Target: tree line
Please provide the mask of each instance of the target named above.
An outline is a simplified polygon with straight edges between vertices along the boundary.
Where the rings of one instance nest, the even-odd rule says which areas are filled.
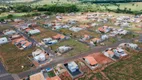
[[[142,2],[142,0],[78,0],[84,3],[89,3],[87,2],[94,3],[114,3],[112,2],[117,3],[121,3],[134,2]]]

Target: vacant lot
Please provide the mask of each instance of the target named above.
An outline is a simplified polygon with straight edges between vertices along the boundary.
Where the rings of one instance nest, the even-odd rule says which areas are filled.
[[[50,47],[55,51],[58,47],[66,45],[73,47],[73,50],[70,51],[66,53],[64,53],[64,56],[68,56],[66,57],[73,56],[79,54],[84,53],[84,52],[89,50],[89,47],[86,45],[75,40],[71,39],[69,40],[63,41],[56,44]]]
[[[0,28],[0,32],[4,31],[2,30],[10,29],[9,26],[2,26],[1,24]]]
[[[127,60],[124,60],[123,62],[123,60],[116,63],[112,65],[107,67],[104,71],[109,79],[112,80],[121,80],[119,79],[124,80],[141,80],[142,78],[141,74],[142,75],[141,71],[142,69],[142,56],[141,52],[138,54],[135,53],[134,56],[133,56]]]
[[[74,32],[67,29],[60,29],[62,30],[58,30],[63,34],[66,35],[70,35],[74,38],[79,38],[84,36],[85,35],[89,35],[93,37],[100,37],[100,34],[99,34],[94,31],[82,30],[78,32]]]
[[[34,49],[35,48],[33,48],[26,50],[22,51],[17,48],[17,47],[10,43],[6,43],[8,44],[1,45],[0,48],[0,55],[4,64],[9,72],[14,73],[16,73],[24,71],[30,69],[31,63],[27,57],[27,55],[31,54]],[[24,67],[22,70],[21,66],[25,66]]]
[[[38,29],[42,32],[40,34],[34,35],[31,37],[38,41],[40,41],[44,38],[46,38],[51,37],[56,35],[58,33],[52,32],[54,31],[48,30],[46,29],[41,27],[37,27],[37,29]]]

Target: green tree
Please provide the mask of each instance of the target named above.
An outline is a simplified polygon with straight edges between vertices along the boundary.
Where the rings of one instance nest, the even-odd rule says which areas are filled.
[[[6,17],[9,19],[13,18],[13,16],[14,15],[10,14]]]

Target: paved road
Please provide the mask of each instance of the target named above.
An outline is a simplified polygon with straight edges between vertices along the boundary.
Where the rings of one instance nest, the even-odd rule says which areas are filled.
[[[14,80],[14,78],[10,75],[12,74],[7,73],[7,72],[2,63],[0,61],[0,80]]]
[[[112,45],[100,47],[97,47],[88,52],[84,53],[74,56],[70,57],[71,58],[59,57],[57,58],[53,60],[53,61],[46,65],[39,68],[34,69],[23,72],[18,74],[19,77],[22,78],[23,78],[31,74],[37,73],[38,72],[42,69],[46,69],[48,67],[52,67],[60,63],[64,63],[67,62],[80,58],[88,55],[93,53],[100,52],[106,49],[107,48],[111,48],[116,47],[121,43],[127,42],[131,42],[131,40],[121,40],[123,41],[118,41],[120,42],[115,43]]]

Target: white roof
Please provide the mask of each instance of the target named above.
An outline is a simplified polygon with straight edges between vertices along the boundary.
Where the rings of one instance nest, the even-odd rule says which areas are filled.
[[[81,31],[79,30],[83,30],[83,28],[75,27],[71,27],[73,28],[69,28],[69,30],[76,32]]]
[[[16,31],[12,30],[7,30],[9,31],[4,31],[4,35],[10,35],[16,33]]]
[[[73,61],[71,62],[69,62],[68,65],[70,67],[78,67],[78,65]]]
[[[44,42],[48,42],[52,40],[52,38],[48,37],[50,38],[44,38],[43,40]]]
[[[2,37],[1,39],[0,37],[0,44],[3,44],[8,42],[8,39],[6,37]]]
[[[39,49],[35,50],[37,51],[32,52],[32,54],[35,60],[38,61],[44,61],[45,60],[45,56],[44,51],[43,51]]]
[[[36,29],[32,30],[30,30],[29,33],[32,34],[40,33],[40,30]]]

